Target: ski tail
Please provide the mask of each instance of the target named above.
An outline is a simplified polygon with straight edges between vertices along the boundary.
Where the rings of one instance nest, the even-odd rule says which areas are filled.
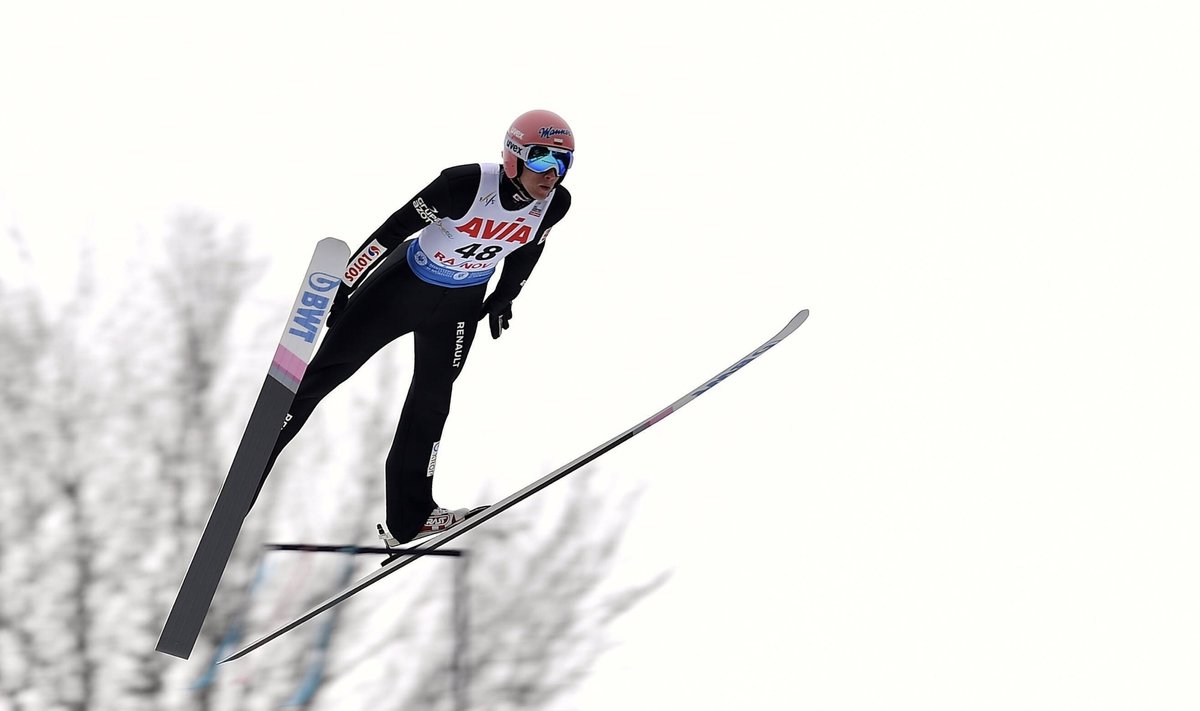
[[[231,465],[156,646],[157,651],[185,659],[190,656],[216,591],[286,415],[314,350],[323,324],[340,284],[349,256],[349,247],[338,239],[326,238],[317,244],[265,380]]]

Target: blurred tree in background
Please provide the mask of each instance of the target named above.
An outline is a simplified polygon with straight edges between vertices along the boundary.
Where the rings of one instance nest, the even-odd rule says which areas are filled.
[[[358,543],[383,494],[377,454],[388,449],[395,423],[384,408],[403,399],[403,359],[357,387],[356,441],[338,444],[355,448],[334,500],[284,488],[260,502],[244,528],[195,651],[187,663],[153,651],[161,626],[212,506],[269,361],[291,293],[267,304],[250,303],[248,295],[265,265],[247,255],[247,235],[197,211],[178,214],[160,240],[148,240],[120,275],[94,273],[88,254],[61,307],[49,307],[44,285],[23,283],[20,273],[31,265],[18,232],[7,237],[17,261],[0,265],[0,660],[0,711],[126,711],[274,709],[287,702],[307,709],[456,709],[450,558],[427,562],[409,572],[409,593],[389,591],[385,606],[365,593],[216,674],[211,658],[232,625],[241,620],[247,640],[301,612],[333,592],[346,568],[341,556],[258,555],[281,509],[309,512],[287,527],[318,540]],[[607,594],[603,585],[632,508],[629,494],[619,499],[595,483],[595,472],[582,472],[571,480],[563,508],[555,513],[533,501],[458,539],[470,553],[468,648],[462,665],[472,709],[539,709],[567,698],[603,650],[605,626],[660,585],[663,579]],[[288,480],[289,461],[328,466],[328,447],[311,436],[295,444],[306,456],[282,458],[272,485]],[[328,657],[315,665],[313,644],[326,634]],[[356,578],[379,561],[354,561]]]

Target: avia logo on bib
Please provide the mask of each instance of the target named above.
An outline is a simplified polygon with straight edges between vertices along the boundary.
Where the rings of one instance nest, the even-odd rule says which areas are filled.
[[[464,224],[456,227],[458,231],[477,239],[491,240],[492,239],[525,244],[532,238],[532,231],[530,226],[521,224],[526,218],[518,217],[514,222],[487,220],[477,217]]]

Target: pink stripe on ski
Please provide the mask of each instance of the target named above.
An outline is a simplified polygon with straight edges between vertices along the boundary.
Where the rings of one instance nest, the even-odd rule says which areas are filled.
[[[271,373],[294,392],[304,375],[307,365],[303,359],[297,356],[281,344],[277,349],[271,368]]]
[[[674,412],[674,406],[668,406],[668,407],[652,417],[644,423],[643,429],[651,426],[662,420]]]

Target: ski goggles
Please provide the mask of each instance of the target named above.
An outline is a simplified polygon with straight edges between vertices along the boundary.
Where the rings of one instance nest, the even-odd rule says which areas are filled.
[[[531,146],[522,146],[519,154],[529,169],[536,173],[543,173],[553,169],[557,170],[559,177],[563,177],[571,166],[573,158],[573,152],[568,150],[553,148],[546,146],[535,145]]]

